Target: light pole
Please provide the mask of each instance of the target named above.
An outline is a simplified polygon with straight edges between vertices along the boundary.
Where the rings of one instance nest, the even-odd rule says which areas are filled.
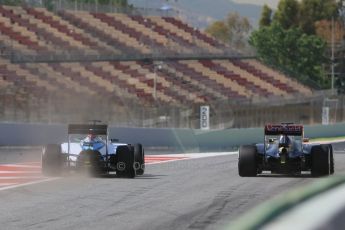
[[[334,19],[332,16],[332,23],[331,28],[332,26],[331,37],[331,85],[332,95],[334,91],[334,74],[335,76],[334,69],[335,65],[334,67],[335,62],[334,64],[335,59],[334,54]]]
[[[155,101],[157,98],[157,76],[158,78],[157,73],[157,67],[159,71],[160,70],[162,69],[162,64],[163,63],[159,62],[155,64],[154,65],[154,77],[153,92],[153,96]]]
[[[156,89],[157,91],[156,87],[157,89],[157,76],[156,69],[155,67],[154,76],[154,90],[153,91],[154,95],[152,96],[154,96],[154,100],[156,100],[157,94]]]

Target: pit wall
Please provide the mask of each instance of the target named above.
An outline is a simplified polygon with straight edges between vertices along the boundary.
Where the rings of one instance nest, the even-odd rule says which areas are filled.
[[[109,137],[119,139],[120,142],[129,143],[142,143],[147,150],[161,152],[194,152],[217,151],[228,151],[237,149],[239,145],[256,143],[263,141],[263,128],[233,129],[204,131],[188,129],[163,129],[141,128],[130,128],[109,126]],[[38,146],[50,143],[59,143],[67,141],[67,125],[55,124],[31,124],[9,123],[0,123],[0,146]],[[345,136],[345,123],[339,123],[331,125],[323,125],[305,126],[305,136],[310,138],[333,137]]]

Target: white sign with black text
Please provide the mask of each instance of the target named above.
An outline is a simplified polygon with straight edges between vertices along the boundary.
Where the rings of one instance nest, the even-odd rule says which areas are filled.
[[[204,130],[208,130],[210,128],[209,125],[209,118],[210,110],[209,106],[201,106],[200,109],[200,129]]]
[[[329,107],[323,107],[322,110],[322,125],[329,125]]]

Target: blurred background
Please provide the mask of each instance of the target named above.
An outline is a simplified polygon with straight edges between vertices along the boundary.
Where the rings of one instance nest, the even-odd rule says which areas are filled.
[[[2,0],[0,8],[0,118],[2,122],[47,123],[84,122],[94,118],[117,126],[163,128],[200,128],[201,106],[208,106],[209,129],[220,129],[254,127],[262,127],[265,123],[289,121],[306,124],[331,124],[345,121],[345,80],[344,1],[329,0],[325,1],[259,1],[214,1],[211,8],[206,0],[191,1],[181,0],[172,1],[124,0],[46,0],[34,1]]]

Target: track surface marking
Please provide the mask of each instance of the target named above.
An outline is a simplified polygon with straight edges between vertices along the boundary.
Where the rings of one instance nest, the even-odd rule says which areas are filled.
[[[98,229],[103,230],[115,229],[150,230],[173,230],[177,229],[204,230],[222,229],[257,205],[275,196],[294,188],[306,185],[320,179],[304,175],[297,177],[292,177],[267,174],[253,178],[243,178],[238,176],[238,155],[228,153],[214,157],[195,158],[196,154],[184,154],[178,156],[186,159],[170,161],[168,158],[160,159],[155,155],[155,164],[148,163],[144,175],[134,179],[107,177],[90,177],[68,176],[46,183],[41,183],[0,191],[0,223],[8,230],[24,229],[29,230],[43,229],[60,230]],[[335,155],[335,175],[345,173],[345,151]],[[344,150],[344,145],[334,145],[335,152]],[[8,158],[6,162],[16,162],[14,157]],[[202,156],[215,156],[208,153]],[[39,161],[39,156],[33,161]]]
[[[42,175],[41,170],[41,162],[23,162],[25,163],[7,164],[0,164],[0,191],[3,190],[10,189],[22,186],[34,184],[54,180],[59,178],[48,178]],[[206,157],[210,155],[190,154],[182,154],[180,155],[176,154],[171,155],[149,155],[145,156],[145,160],[146,164],[155,164],[175,161],[180,160],[184,160],[194,158]],[[213,155],[217,155],[216,153]]]

